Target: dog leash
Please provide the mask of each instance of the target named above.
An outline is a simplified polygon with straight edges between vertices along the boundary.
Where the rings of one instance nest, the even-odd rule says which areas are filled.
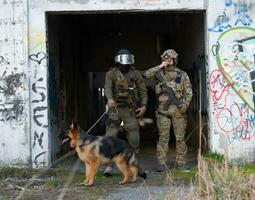
[[[86,132],[88,134],[98,123],[104,116],[106,114],[107,114],[109,109],[107,105],[106,107],[106,110],[105,111],[98,119]]]

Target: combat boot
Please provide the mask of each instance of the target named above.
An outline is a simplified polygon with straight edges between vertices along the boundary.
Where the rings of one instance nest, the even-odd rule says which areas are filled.
[[[169,168],[168,164],[159,164],[157,168],[157,172],[164,172],[168,170]]]
[[[177,164],[177,168],[181,170],[188,170],[192,167],[186,163],[179,163],[181,164]]]

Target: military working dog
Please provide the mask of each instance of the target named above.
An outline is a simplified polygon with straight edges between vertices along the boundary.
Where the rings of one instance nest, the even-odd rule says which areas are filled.
[[[109,163],[113,161],[116,165],[123,175],[123,180],[118,183],[120,184],[124,184],[128,182],[130,177],[132,182],[136,182],[137,176],[139,176],[146,179],[146,173],[142,172],[138,164],[138,160],[135,151],[127,142],[117,138],[109,136],[96,136],[90,135],[85,132],[76,124],[72,123],[71,128],[67,133],[69,138],[62,142],[70,141],[70,146],[75,149],[81,161],[85,163],[85,177],[84,186],[92,186],[93,184],[101,162],[103,164]]]

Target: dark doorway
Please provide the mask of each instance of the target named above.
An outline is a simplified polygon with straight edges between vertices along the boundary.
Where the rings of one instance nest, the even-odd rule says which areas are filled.
[[[179,67],[188,73],[193,86],[194,96],[187,115],[188,119],[187,140],[188,146],[198,148],[199,124],[199,99],[202,98],[202,105],[201,112],[205,118],[207,114],[206,73],[205,60],[205,11],[173,12],[122,12],[100,13],[93,12],[89,13],[57,13],[51,12],[47,13],[47,25],[49,66],[49,101],[50,131],[52,135],[51,144],[52,159],[56,158],[57,154],[61,151],[61,146],[57,135],[67,129],[72,119],[76,118],[83,129],[87,130],[97,119],[104,111],[105,107],[104,90],[103,91],[105,73],[109,68],[113,66],[113,57],[116,51],[121,48],[127,48],[131,50],[135,57],[135,67],[141,71],[141,72],[160,63],[160,56],[164,50],[171,48],[175,49],[179,55]],[[156,141],[157,137],[157,130],[156,123],[141,129],[141,143],[148,141]],[[146,116],[155,119],[154,110],[156,105],[155,96],[151,82],[146,81],[148,88],[149,100]],[[104,134],[104,125],[101,123],[90,132],[93,134]],[[174,136],[171,132],[171,142],[174,142]],[[199,71],[203,75],[199,79]],[[201,87],[201,96],[198,94]],[[207,129],[205,126],[205,137]]]

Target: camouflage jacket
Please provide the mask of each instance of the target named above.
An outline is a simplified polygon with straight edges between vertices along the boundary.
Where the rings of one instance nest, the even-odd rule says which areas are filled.
[[[181,99],[182,103],[189,105],[192,99],[193,94],[192,90],[192,86],[190,82],[189,78],[186,72],[183,71],[176,67],[167,67],[164,69],[162,69],[158,66],[152,68],[147,70],[144,74],[146,78],[150,79],[154,79],[154,75],[158,72],[160,71],[161,75],[163,76],[165,81],[167,85],[168,86],[172,88],[177,98]],[[161,102],[167,99],[168,98],[166,94],[161,94],[161,87],[162,83],[158,81],[155,90],[156,88],[156,93],[159,97],[159,101]]]
[[[128,87],[132,84],[133,91],[137,98],[138,98],[140,106],[146,106],[147,104],[148,99],[147,94],[147,90],[142,76],[140,72],[134,68],[132,67],[128,73],[126,74],[121,73],[117,68],[114,68],[108,71],[105,76],[105,83],[104,87],[105,91],[105,95],[107,99],[113,98],[114,100],[118,102],[118,100],[123,99],[130,97],[131,93],[128,92]],[[122,87],[123,91],[119,92],[120,88],[118,87]]]

